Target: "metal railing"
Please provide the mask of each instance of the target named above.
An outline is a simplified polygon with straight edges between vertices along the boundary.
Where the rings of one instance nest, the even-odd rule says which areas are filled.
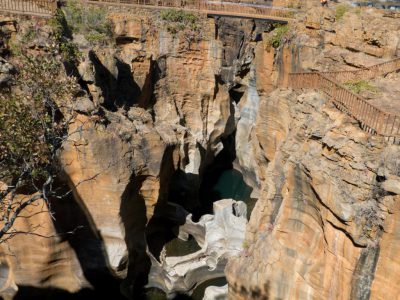
[[[57,8],[57,0],[0,0],[0,11],[11,13],[20,14],[35,15],[46,16],[50,16],[54,14]]]
[[[371,79],[378,76],[395,71],[400,69],[400,57],[392,60],[375,65],[361,70],[351,71],[347,71],[325,72],[319,72],[322,74],[338,82],[342,83],[350,81],[365,79]]]
[[[383,110],[373,105],[363,98],[347,89],[335,80],[338,77],[328,77],[327,74],[331,74],[332,72],[319,73],[315,72],[305,72],[303,73],[293,73],[289,74],[289,86],[295,89],[301,88],[312,89],[317,89],[321,91],[334,103],[337,108],[353,117],[360,122],[361,128],[372,134],[375,134],[387,137],[400,138],[400,115],[383,111]],[[394,60],[373,66],[368,70],[377,76],[400,69],[400,59],[394,59]],[[362,70],[361,76],[371,75]],[[339,79],[349,78],[344,76]],[[361,79],[352,77],[351,79]],[[347,74],[349,72],[343,72]]]
[[[160,8],[176,8],[186,10],[195,10],[201,13],[232,16],[253,18],[262,19],[270,19],[280,21],[288,21],[294,18],[295,11],[290,9],[269,7],[261,5],[226,2],[217,2],[201,0],[80,0],[87,3],[106,5],[126,5]],[[54,14],[57,8],[57,0],[0,0],[0,11],[15,13],[25,14],[50,15]]]
[[[261,5],[236,3],[230,2],[223,2],[199,0],[83,0],[88,3],[106,5],[127,5],[148,7],[169,8],[176,8],[186,10],[195,10],[201,13],[242,17],[256,18],[261,19],[269,19],[281,21],[288,21],[293,19],[295,15],[295,11],[290,9],[269,7]]]

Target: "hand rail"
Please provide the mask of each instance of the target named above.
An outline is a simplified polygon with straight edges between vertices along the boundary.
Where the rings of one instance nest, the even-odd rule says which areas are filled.
[[[350,78],[355,79],[361,79],[348,76],[349,72],[345,71],[344,76],[339,77],[341,72],[311,72],[289,73],[289,86],[295,89],[302,88],[321,90],[335,104],[337,108],[348,114],[360,122],[362,128],[370,133],[388,137],[392,137],[396,138],[400,137],[400,115],[386,112],[372,104],[360,96],[353,93],[340,84],[338,81]],[[371,67],[366,70],[353,71],[349,74],[360,74],[363,80],[368,76],[376,75],[392,72],[400,69],[400,57]],[[333,73],[338,76],[332,76]]]
[[[130,5],[148,7],[168,7],[186,10],[197,10],[197,11],[209,14],[219,14],[219,13],[233,16],[244,17],[250,17],[266,19],[270,18],[278,20],[287,21],[293,19],[295,15],[295,11],[290,9],[272,7],[268,6],[247,4],[230,2],[215,2],[203,0],[85,0],[86,2],[95,4],[108,5]]]
[[[349,71],[343,71],[323,72],[319,72],[326,76],[334,79],[334,80],[342,83],[350,81],[365,79],[369,79],[388,73],[393,72],[400,69],[400,58],[396,58],[389,61],[378,64],[361,70]]]
[[[105,5],[130,5],[148,7],[176,8],[186,10],[196,10],[201,13],[227,15],[231,16],[256,18],[265,19],[272,19],[280,21],[288,21],[294,18],[295,11],[291,9],[279,8],[267,6],[228,2],[215,2],[204,0],[80,0],[84,2]],[[4,11],[13,13],[46,15],[50,16],[55,13],[57,6],[57,0],[0,0],[0,11]]]
[[[57,8],[57,0],[0,0],[0,11],[19,14],[29,14],[45,16],[52,16],[55,12]]]

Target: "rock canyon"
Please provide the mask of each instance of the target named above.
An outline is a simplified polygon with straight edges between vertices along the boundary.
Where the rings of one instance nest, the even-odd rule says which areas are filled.
[[[331,2],[327,8],[308,0],[304,3],[277,1],[272,4],[294,12],[293,20],[287,23],[261,19],[209,16],[191,11],[124,6],[105,6],[64,0],[54,17],[48,18],[0,13],[0,102],[30,98],[32,85],[41,83],[53,102],[59,115],[49,123],[64,123],[65,131],[53,157],[58,170],[51,180],[55,193],[48,197],[40,197],[22,211],[0,242],[0,296],[6,299],[89,299],[245,299],[400,299],[400,157],[398,136],[392,139],[365,131],[356,118],[338,109],[327,95],[316,89],[294,89],[290,87],[290,73],[364,70],[400,56],[400,14],[391,11]],[[394,71],[366,80],[343,83],[345,87],[388,113],[400,112],[400,72]],[[13,180],[5,176],[0,178],[0,212],[6,216],[10,198],[21,205],[36,195],[24,186],[9,193]],[[7,114],[0,109],[0,129],[5,130]],[[11,143],[1,141],[6,135],[0,131],[0,152]],[[0,162],[0,175],[7,166]],[[7,225],[8,218],[2,218],[1,226]]]

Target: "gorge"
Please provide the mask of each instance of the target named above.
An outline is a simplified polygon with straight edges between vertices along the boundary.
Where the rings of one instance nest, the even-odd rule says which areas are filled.
[[[217,16],[174,9],[156,9],[134,6],[83,4],[79,1],[65,1],[52,19],[0,12],[0,104],[0,149],[4,152],[10,144],[4,131],[9,110],[4,104],[16,98],[29,105],[36,86],[45,91],[37,97],[52,99],[58,114],[51,122],[63,124],[65,130],[55,156],[58,168],[52,184],[56,193],[29,206],[22,212],[0,243],[0,296],[6,299],[104,299],[298,299],[398,299],[400,292],[400,233],[400,155],[397,135],[391,139],[362,129],[359,120],[338,109],[328,96],[316,89],[292,89],[288,73],[363,70],[400,56],[400,14],[377,9],[330,2],[328,9],[314,2],[278,1],[262,3],[297,12],[289,23],[273,20]],[[343,86],[366,101],[390,113],[400,112],[400,73],[396,69],[371,79],[344,82]],[[10,169],[2,160],[0,166],[1,213],[7,212],[8,197],[16,197],[16,203],[22,203],[37,193],[24,186],[11,193],[7,192],[13,181],[11,175],[3,176],[3,170]],[[18,124],[7,131],[27,134],[28,125]]]

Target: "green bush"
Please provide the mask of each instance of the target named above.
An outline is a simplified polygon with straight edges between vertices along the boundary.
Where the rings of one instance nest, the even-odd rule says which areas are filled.
[[[15,41],[10,41],[8,46],[9,50],[12,55],[17,56],[21,54],[21,47],[20,43],[19,43],[14,40]]]
[[[111,22],[107,18],[107,12],[105,8],[94,6],[84,6],[74,1],[68,1],[66,6],[67,7],[63,8],[66,23],[73,33],[83,34],[88,41],[95,42],[105,42],[110,39],[113,35]]]
[[[274,26],[274,30],[270,32],[266,42],[267,44],[267,46],[277,48],[279,47],[285,37],[287,37],[289,31],[289,27],[286,23],[285,25],[279,24],[275,24]]]
[[[59,47],[60,52],[64,60],[72,63],[76,63],[80,58],[81,54],[77,46],[72,42],[70,34],[68,25],[63,11],[59,9],[56,13],[54,17],[50,20],[49,25],[52,26],[54,38],[57,43]]]
[[[30,27],[29,27],[24,34],[22,38],[22,42],[25,43],[31,42],[31,41],[35,39],[37,34],[34,28]]]
[[[345,83],[344,86],[353,92],[358,94],[364,91],[369,91],[374,93],[378,93],[379,92],[378,88],[367,81],[365,80],[359,80],[355,81],[350,81]]]
[[[86,39],[90,42],[99,42],[103,41],[108,38],[107,37],[106,34],[97,32],[98,31],[92,31],[87,34],[86,35]]]
[[[359,16],[361,15],[362,11],[361,7],[355,7],[357,8],[353,8],[355,9],[353,10],[356,15]]]
[[[197,16],[191,13],[188,13],[182,10],[171,9],[167,9],[160,12],[161,19],[168,22],[180,23],[189,24],[195,24],[197,21]]]
[[[0,180],[6,182],[14,184],[15,180],[23,178],[30,187],[33,181],[37,182],[46,178],[54,161],[53,155],[55,150],[60,147],[65,125],[59,122],[62,115],[55,102],[64,99],[70,99],[78,88],[76,84],[71,81],[60,78],[62,65],[51,53],[47,56],[38,56],[34,57],[23,54],[19,57],[20,67],[14,83],[21,92],[11,94],[6,91],[0,91]]]
[[[48,116],[44,114],[39,117],[32,115],[32,108],[24,103],[14,98],[6,99],[0,95],[0,180],[5,181],[12,180],[21,174],[20,166],[26,163],[32,170],[33,177],[41,176],[44,171],[44,167],[49,162],[48,158],[50,153],[48,145],[41,141],[41,137],[44,133],[42,123],[47,124],[49,120]]]
[[[160,16],[162,20],[165,24],[168,32],[175,36],[179,32],[187,30],[190,31],[197,31],[199,28],[197,15],[180,10],[170,9],[160,11]]]
[[[336,7],[335,16],[336,20],[338,20],[342,19],[345,13],[351,10],[351,6],[350,6],[347,4],[341,4]]]

